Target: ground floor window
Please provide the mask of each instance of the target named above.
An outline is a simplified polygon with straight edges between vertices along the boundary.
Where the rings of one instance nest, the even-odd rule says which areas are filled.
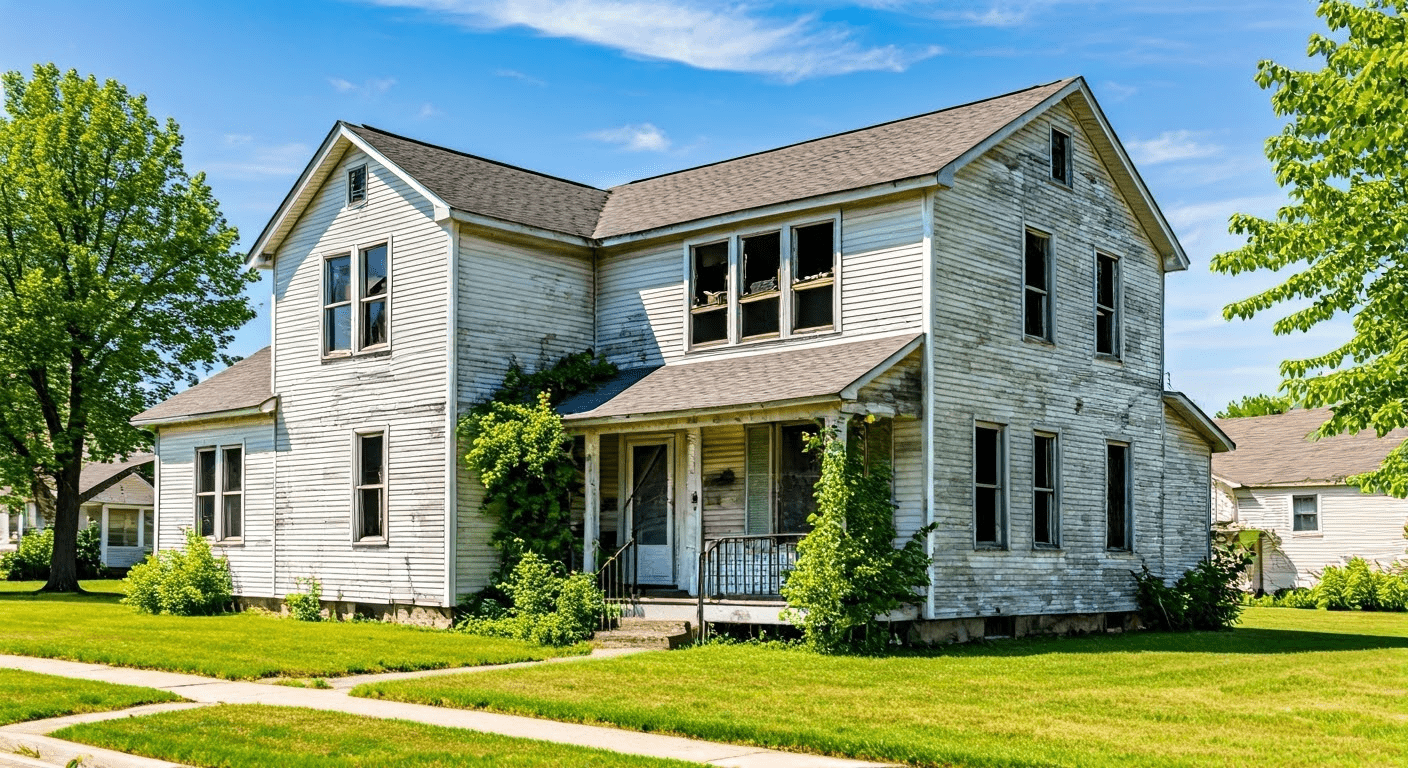
[[[110,508],[107,512],[107,530],[106,541],[108,547],[139,547],[139,522],[140,512],[135,509],[114,509]]]
[[[974,526],[975,544],[980,547],[1001,547],[1004,543],[1006,500],[1005,488],[1006,470],[1005,444],[1002,426],[993,424],[977,424],[974,433]]]
[[[1033,447],[1033,540],[1036,545],[1053,547],[1058,545],[1059,513],[1057,488],[1059,465],[1057,445],[1058,436],[1050,433],[1035,432]]]
[[[355,509],[354,540],[361,541],[385,539],[386,532],[386,431],[359,432],[356,436],[355,479]]]
[[[823,427],[815,422],[757,424],[746,429],[745,453],[745,525],[747,534],[788,533],[808,533],[813,528],[807,519],[816,512],[815,487],[821,476],[821,456],[807,449],[807,436],[817,434]],[[858,452],[867,466],[892,460],[893,429],[890,419],[877,419],[869,423],[855,418],[848,427],[847,451]]]
[[[1130,475],[1129,446],[1121,443],[1108,443],[1107,448],[1107,468],[1106,472],[1107,496],[1106,506],[1107,512],[1107,548],[1122,550],[1132,549],[1132,530],[1130,510]]]
[[[199,448],[196,453],[196,524],[200,535],[210,537],[222,539],[236,539],[242,537],[243,507],[243,445]]]
[[[1296,532],[1318,532],[1320,528],[1318,516],[1318,495],[1299,495],[1293,497],[1293,522],[1292,529]]]

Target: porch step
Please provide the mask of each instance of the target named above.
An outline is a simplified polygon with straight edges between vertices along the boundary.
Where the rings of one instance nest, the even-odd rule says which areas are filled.
[[[690,643],[695,638],[690,622],[685,621],[653,620],[626,617],[618,620],[616,628],[596,633],[590,642],[593,646],[601,648],[629,648],[674,649]]]

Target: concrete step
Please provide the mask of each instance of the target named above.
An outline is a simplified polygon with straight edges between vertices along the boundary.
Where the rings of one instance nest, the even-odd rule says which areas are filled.
[[[647,620],[627,617],[619,620],[616,628],[597,632],[591,640],[592,646],[600,648],[631,648],[674,649],[688,644],[695,638],[690,623],[685,621]]]

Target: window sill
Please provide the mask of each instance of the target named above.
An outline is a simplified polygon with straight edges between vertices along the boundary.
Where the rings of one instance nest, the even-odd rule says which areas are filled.
[[[1324,534],[1320,531],[1298,531],[1291,534],[1292,538],[1323,538]]]
[[[1054,348],[1057,346],[1054,340],[1036,336],[1023,333],[1023,341],[1027,343]]]
[[[1032,552],[1040,552],[1052,554],[1064,554],[1064,551],[1060,545],[1054,544],[1034,543],[1032,547]]]
[[[1106,554],[1112,556],[1119,556],[1131,558],[1137,556],[1133,549],[1125,548],[1107,548],[1105,550]]]
[[[1097,352],[1093,357],[1096,361],[1123,367],[1123,360],[1121,356],[1117,355]]]
[[[1073,193],[1074,191],[1073,183],[1061,181],[1053,177],[1048,173],[1044,178],[1047,183],[1052,186]]]
[[[736,343],[718,342],[708,342],[701,344],[691,344],[685,355],[697,353],[711,352],[723,349],[751,349],[770,346],[781,346],[800,339],[810,340],[841,336],[842,332],[829,328],[794,331],[790,336],[784,337],[778,334],[745,338]]]
[[[217,540],[212,537],[206,537],[212,547],[225,548],[241,548],[245,545],[242,537],[233,537],[225,539],[221,539]]]
[[[373,538],[366,538],[358,540],[352,542],[352,547],[357,548],[373,549],[376,548],[385,548],[389,547],[389,541],[383,537],[377,537]]]
[[[1008,548],[1004,546],[995,544],[978,544],[974,546],[974,552],[999,553],[1007,552]]]
[[[330,354],[324,354],[321,358],[321,364],[330,364],[348,360],[367,359],[390,356],[391,348],[388,346],[378,346],[363,351],[355,352],[341,352]]]

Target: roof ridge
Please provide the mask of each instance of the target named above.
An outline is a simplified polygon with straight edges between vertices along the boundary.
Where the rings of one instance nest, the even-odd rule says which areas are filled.
[[[1036,89],[1077,80],[1078,76],[1028,86],[1024,88],[926,112],[859,127],[826,135],[723,159],[713,162],[633,180],[613,187],[605,191],[610,192],[635,184],[715,166],[852,134],[940,114],[1022,94]]]
[[[496,160],[464,151],[384,130],[371,125],[346,123],[347,125],[372,131],[398,139],[422,146],[477,160],[513,170],[524,172],[537,176],[578,186],[595,191],[609,194],[609,190],[598,188],[589,184]]]

